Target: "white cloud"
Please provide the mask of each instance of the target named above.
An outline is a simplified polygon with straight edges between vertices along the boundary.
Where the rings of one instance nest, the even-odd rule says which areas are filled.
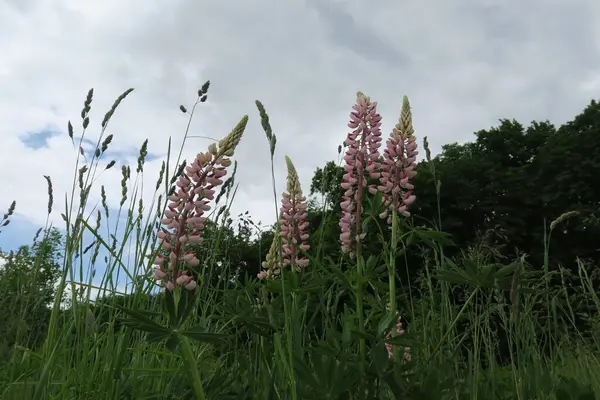
[[[599,85],[600,5],[592,0],[560,1],[424,1],[414,5],[388,0],[370,3],[356,0],[263,1],[251,0],[222,2],[182,0],[80,2],[44,0],[0,0],[0,172],[0,208],[16,199],[18,213],[39,226],[46,222],[46,185],[43,175],[52,176],[55,192],[55,220],[61,225],[59,215],[73,178],[73,161],[76,154],[66,133],[66,121],[71,119],[78,135],[81,131],[80,113],[88,88],[95,87],[90,133],[95,140],[102,117],[118,94],[130,87],[137,89],[122,103],[107,131],[115,135],[111,150],[132,155],[128,160],[135,169],[136,149],[149,137],[149,153],[164,155],[169,135],[178,149],[188,119],[178,111],[179,104],[190,105],[198,88],[209,78],[212,82],[208,102],[200,107],[190,133],[219,138],[227,134],[243,114],[250,114],[250,124],[238,151],[240,189],[233,215],[249,209],[255,221],[271,222],[274,218],[267,146],[253,101],[263,100],[278,138],[277,165],[278,194],[282,189],[285,173],[284,153],[293,158],[307,193],[314,169],[337,156],[337,146],[345,137],[347,116],[358,89],[378,99],[386,131],[396,122],[403,93],[411,98],[418,137],[428,136],[435,151],[448,142],[470,140],[472,132],[495,124],[498,118],[547,119],[560,124],[584,108]],[[49,138],[47,147],[36,150],[26,147],[18,136],[47,129],[59,129],[63,134]],[[117,165],[97,182],[108,186],[110,204],[118,206],[120,173]],[[188,160],[208,145],[208,140],[192,138],[188,143],[183,156]],[[153,187],[160,165],[160,159],[146,164],[146,189]]]

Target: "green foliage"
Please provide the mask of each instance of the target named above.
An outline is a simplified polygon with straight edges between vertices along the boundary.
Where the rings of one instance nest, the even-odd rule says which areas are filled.
[[[475,142],[445,145],[439,155],[429,162],[425,160],[418,165],[418,173],[414,180],[417,198],[413,211],[416,224],[435,225],[452,236],[458,248],[449,250],[446,255],[457,255],[458,249],[476,245],[484,236],[490,245],[501,249],[501,255],[506,259],[512,259],[526,253],[532,265],[541,265],[544,261],[543,235],[545,221],[553,221],[566,211],[579,211],[583,217],[567,222],[554,234],[557,238],[552,247],[552,266],[565,265],[572,269],[576,268],[576,257],[583,258],[600,265],[600,253],[593,243],[600,231],[597,219],[600,189],[595,176],[600,167],[600,116],[600,104],[592,102],[582,114],[558,129],[548,122],[534,122],[527,128],[515,121],[501,120],[499,126],[477,132]],[[330,161],[325,167],[316,169],[311,186],[311,194],[316,193],[325,198],[328,204],[339,204],[342,193],[340,186],[343,168]],[[337,214],[313,207],[314,221],[325,220],[328,215],[332,220],[327,228],[328,235],[324,242],[333,242],[336,234]],[[438,181],[442,183],[441,191],[437,186]]]
[[[0,322],[0,335],[3,339],[0,343],[0,359],[4,361],[14,345],[36,347],[40,345],[45,336],[50,312],[48,306],[54,298],[60,267],[58,263],[61,256],[61,235],[57,229],[52,229],[44,233],[39,241],[35,240],[32,246],[22,246],[15,252],[8,253],[0,252],[0,256],[6,261],[0,269]]]
[[[328,208],[335,210],[339,210],[339,200],[342,198],[343,190],[340,185],[341,181],[342,181],[343,171],[342,167],[331,161],[322,168],[317,168],[312,179],[310,190],[311,195],[317,194],[321,195],[324,199]]]

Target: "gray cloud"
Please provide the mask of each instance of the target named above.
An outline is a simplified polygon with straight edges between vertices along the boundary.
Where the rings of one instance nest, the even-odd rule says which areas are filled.
[[[348,49],[360,56],[367,59],[376,60],[395,66],[408,66],[410,62],[410,56],[395,48],[387,43],[366,26],[357,24],[355,17],[346,11],[341,4],[329,1],[307,0],[308,4],[317,11],[327,34],[330,40],[337,45]]]
[[[148,137],[151,154],[164,154],[169,135],[178,146],[188,119],[178,111],[179,104],[190,105],[198,88],[209,78],[212,83],[208,102],[199,109],[190,134],[219,138],[227,134],[243,114],[250,114],[250,124],[238,151],[240,192],[235,212],[249,210],[256,218],[267,222],[273,219],[268,148],[253,101],[260,99],[266,107],[279,140],[276,161],[278,192],[282,191],[285,172],[284,153],[293,158],[307,192],[314,168],[337,157],[337,146],[345,139],[348,115],[358,89],[378,100],[387,133],[398,118],[402,95],[407,94],[411,100],[418,137],[428,136],[434,152],[447,142],[471,140],[473,132],[494,125],[499,118],[516,118],[525,124],[536,118],[561,123],[577,114],[600,90],[600,5],[591,0],[557,1],[480,1],[470,0],[413,2],[345,0],[300,1],[252,0],[219,2],[182,0],[80,2],[75,0],[60,2],[29,1],[25,6],[0,0],[0,137],[11,156],[0,160],[0,170],[11,171],[18,167],[61,176],[71,169],[72,150],[64,136],[50,138],[48,151],[38,150],[33,161],[31,150],[12,138],[50,126],[64,131],[67,119],[77,119],[87,88],[96,86],[92,124],[97,124],[116,96],[129,87],[137,88],[118,110],[108,130],[116,135],[112,150],[119,154],[130,153]],[[28,185],[4,172],[0,177],[0,185],[11,190],[0,193],[0,204],[8,204],[18,192],[32,220],[44,221],[33,201],[44,196],[45,185]],[[190,138],[183,156],[189,159],[208,145],[207,139]],[[159,169],[160,161],[148,162],[148,174]],[[118,172],[105,178],[120,180]]]

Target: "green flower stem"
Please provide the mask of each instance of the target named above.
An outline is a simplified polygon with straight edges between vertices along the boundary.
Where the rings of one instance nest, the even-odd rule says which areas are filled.
[[[192,349],[189,339],[185,335],[177,334],[180,341],[180,352],[184,360],[188,366],[188,372],[196,398],[199,400],[205,400],[206,398],[203,388],[199,370],[198,369],[197,362]]]
[[[360,250],[360,246],[357,246],[357,271],[356,294],[356,308],[358,316],[359,327],[359,332],[363,335],[365,332],[364,308],[363,305],[363,285],[364,267],[362,257]],[[364,365],[366,361],[366,342],[364,336],[359,337],[359,349],[360,357],[362,362],[361,367],[362,372],[364,372]]]
[[[393,210],[392,215],[392,231],[391,244],[389,271],[389,290],[390,310],[393,314],[397,312],[395,279],[396,261],[397,237],[397,231],[398,227],[397,220],[397,215],[396,210]]]
[[[396,261],[397,237],[397,231],[398,227],[397,220],[397,214],[395,208],[392,211],[392,233],[391,242],[390,257],[388,269],[389,277],[389,293],[390,311],[397,319],[396,287],[395,281]],[[390,336],[395,337],[397,334],[397,330],[394,325]],[[393,348],[394,355],[398,349]]]

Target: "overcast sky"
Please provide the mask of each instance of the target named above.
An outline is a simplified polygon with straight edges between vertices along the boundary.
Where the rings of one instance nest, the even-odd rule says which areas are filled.
[[[199,109],[190,134],[222,138],[245,113],[250,115],[249,126],[237,152],[240,187],[234,212],[249,211],[255,220],[274,221],[267,145],[253,101],[259,98],[265,105],[278,138],[277,161],[278,194],[282,191],[285,174],[284,155],[289,155],[296,165],[306,192],[315,168],[337,157],[337,146],[345,139],[347,119],[358,89],[378,100],[386,134],[397,120],[403,94],[411,99],[417,137],[428,136],[435,154],[444,143],[470,141],[473,132],[496,124],[498,118],[515,118],[525,123],[535,119],[562,123],[582,110],[600,90],[600,2],[592,0],[423,0],[419,1],[365,0],[143,0],[0,0],[0,213],[14,200],[18,201],[15,220],[0,233],[0,247],[6,249],[28,242],[37,228],[45,222],[47,188],[43,175],[53,178],[58,222],[66,190],[71,186],[75,153],[66,132],[67,120],[72,119],[78,135],[81,131],[80,111],[88,88],[95,87],[90,137],[96,140],[102,116],[119,94],[130,87],[136,88],[118,110],[108,130],[114,135],[110,158],[135,165],[138,149],[146,137],[154,160],[146,164],[146,186],[153,186],[170,135],[179,147],[188,118],[179,111],[179,104],[191,105],[202,82],[211,79],[209,101]],[[108,185],[111,205],[118,205],[120,169],[115,168],[100,180]],[[210,143],[207,139],[190,139],[184,154],[188,160]]]

